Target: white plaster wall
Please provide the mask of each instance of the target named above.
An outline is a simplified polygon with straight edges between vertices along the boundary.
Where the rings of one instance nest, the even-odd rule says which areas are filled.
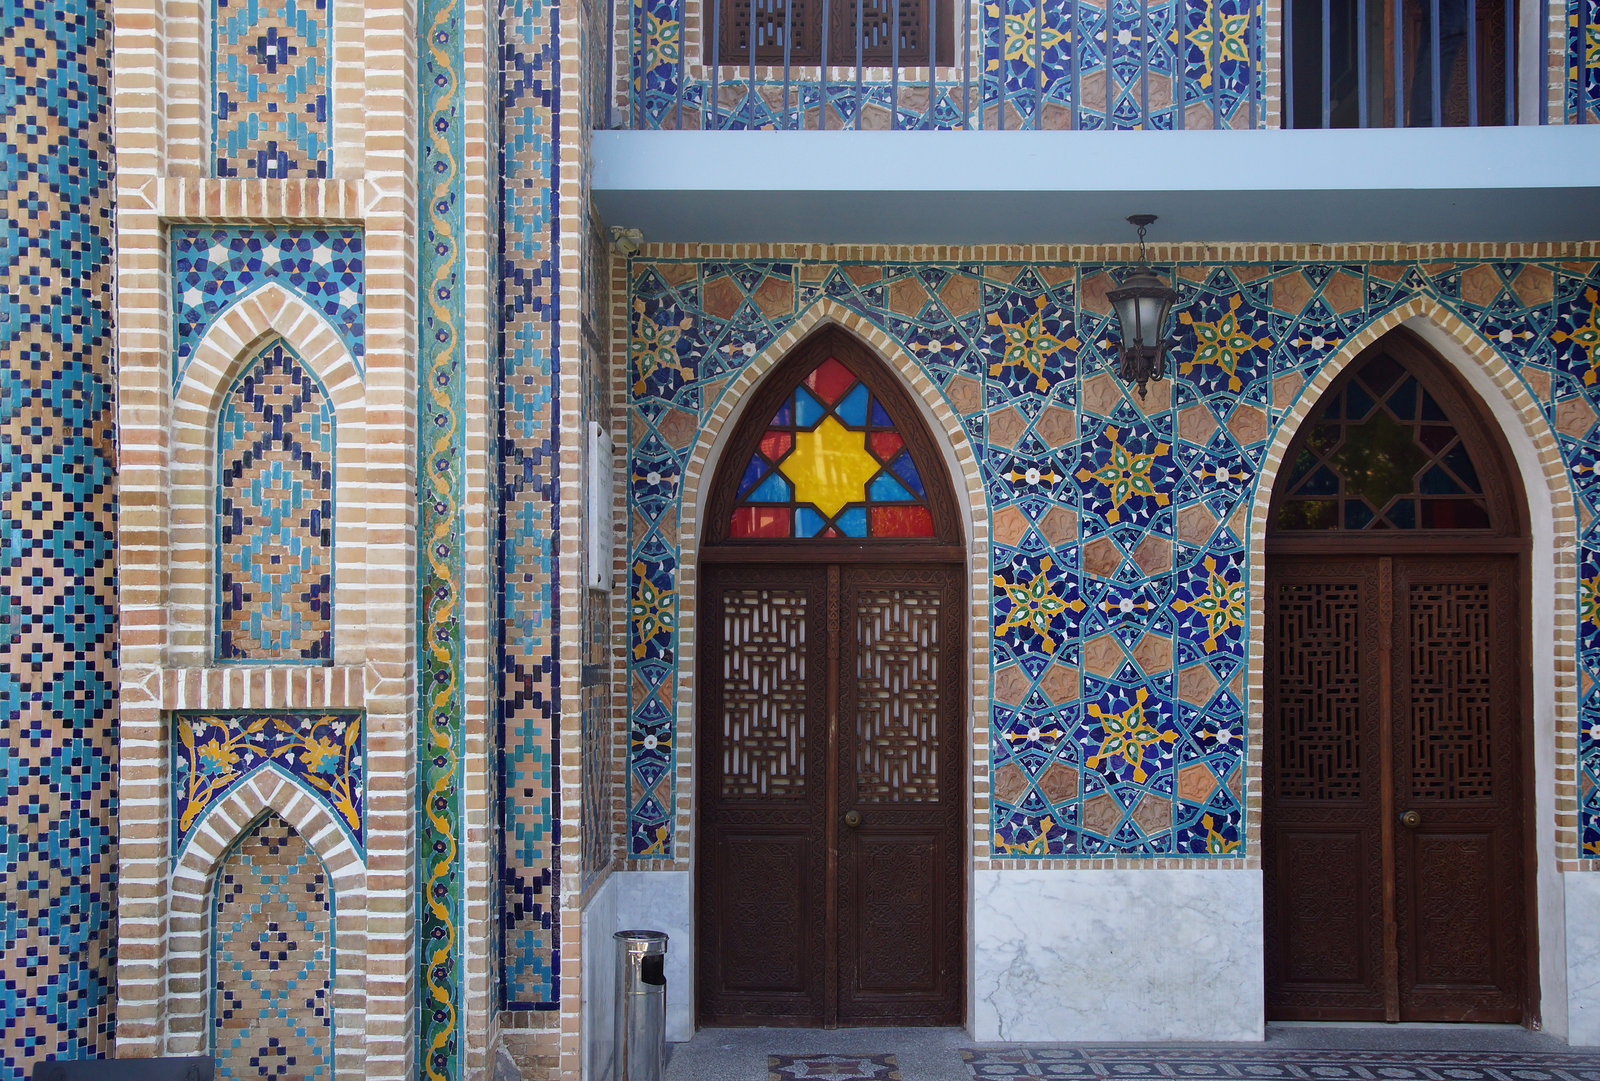
[[[615,921],[611,930],[644,929],[663,931],[669,936],[666,968],[667,988],[666,1030],[668,1042],[682,1042],[690,1039],[694,1031],[692,976],[693,970],[693,936],[692,879],[690,871],[631,871],[614,873],[610,881],[616,885]],[[604,935],[608,958],[615,956],[608,932]]]
[[[995,870],[974,872],[973,928],[975,1003],[971,1030],[979,1041],[1184,1040],[1250,1041],[1263,1039],[1262,876],[1254,870],[1096,870]]]
[[[1591,1046],[1600,1045],[1600,873],[1567,873],[1562,876],[1565,888],[1566,971],[1568,1040],[1573,1045]]]
[[[613,874],[595,892],[582,912],[582,940],[587,946],[582,952],[582,1028],[584,1039],[583,1077],[588,1081],[607,1081],[610,1077],[614,1036],[615,998],[615,951],[611,941],[613,931],[617,929],[616,917],[617,875]]]

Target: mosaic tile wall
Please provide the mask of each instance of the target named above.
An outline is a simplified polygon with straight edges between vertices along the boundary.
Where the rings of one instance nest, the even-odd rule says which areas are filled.
[[[1581,101],[1587,123],[1600,123],[1600,0],[1567,0],[1567,65],[1565,95],[1565,117],[1567,123],[1578,122]]]
[[[417,546],[418,832],[419,1070],[432,1081],[461,1077],[465,1026],[464,980],[463,753],[466,726],[464,676],[465,560],[465,207],[465,0],[424,0],[418,7],[418,328],[417,425],[418,535]]]
[[[115,1023],[116,769],[115,481],[109,26],[107,5],[83,0],[16,0],[7,4],[0,67],[8,102],[0,123],[0,380],[0,666],[0,892],[9,907],[0,938],[0,1079],[20,1079],[44,1056],[89,1057],[110,1052]]]
[[[224,857],[218,870],[212,907],[211,974],[212,1049],[219,1079],[285,1078],[325,1081],[333,1076],[333,984],[335,949],[332,896],[324,866],[303,838],[276,814],[268,814]]]
[[[335,428],[333,407],[322,386],[281,338],[269,342],[243,370],[226,393],[219,411],[217,442],[215,659],[222,662],[331,663],[333,655],[332,621]]]
[[[1420,294],[1439,299],[1501,352],[1551,420],[1583,511],[1582,598],[1573,598],[1584,671],[1600,676],[1600,427],[1600,267],[1592,263],[1180,265],[1171,406],[1144,411],[1111,375],[1106,292],[1126,267],[1003,264],[919,265],[635,260],[630,269],[629,542],[629,851],[636,856],[673,854],[679,481],[701,423],[729,378],[820,298],[829,298],[886,331],[918,360],[960,417],[981,460],[992,536],[992,852],[997,856],[1243,855],[1246,519],[1262,457],[1304,384],[1349,336]],[[1582,704],[1583,855],[1600,855],[1600,689],[1591,689]]]
[[[555,6],[540,0],[510,0],[502,7],[502,186],[500,430],[500,581],[501,663],[499,795],[503,844],[501,873],[502,1009],[547,1010],[558,1006],[557,810],[558,686],[554,543],[557,529],[555,380],[557,311],[555,292],[553,178],[556,158]]]
[[[272,179],[327,176],[331,158],[331,114],[330,81],[332,0],[212,0],[210,16],[213,155],[215,176]]]
[[[262,770],[275,770],[291,779],[314,798],[325,804],[360,854],[365,852],[366,769],[365,764],[365,718],[360,710],[336,710],[312,713],[271,711],[178,711],[173,715],[170,748],[172,859],[178,861],[206,811],[248,778]]]
[[[173,304],[174,386],[179,384],[194,350],[220,314],[269,281],[301,297],[332,326],[351,353],[358,370],[364,371],[364,241],[361,229],[353,227],[305,229],[250,226],[171,226],[168,232]]]
[[[1264,37],[1261,5],[1250,0],[1162,0],[1137,4],[1122,0],[980,0],[977,33],[962,31],[955,43],[957,61],[971,69],[948,74],[929,91],[928,80],[851,79],[821,84],[814,67],[785,86],[782,69],[762,69],[768,77],[713,87],[701,58],[684,56],[685,0],[635,0],[631,40],[631,128],[984,128],[1103,129],[1201,127],[1264,127],[1262,53]],[[1173,86],[1181,85],[1182,116],[1174,103]]]

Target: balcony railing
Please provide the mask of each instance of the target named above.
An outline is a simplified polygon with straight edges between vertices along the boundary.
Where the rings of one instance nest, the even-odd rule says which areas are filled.
[[[1280,0],[1271,35],[1260,0],[735,0],[637,0],[618,9],[616,72],[628,74],[607,102],[606,126],[642,129],[799,129],[1014,130],[1448,126],[1595,122],[1600,116],[1600,0]]]

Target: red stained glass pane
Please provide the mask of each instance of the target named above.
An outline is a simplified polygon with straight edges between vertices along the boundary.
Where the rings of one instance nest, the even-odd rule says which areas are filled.
[[[905,445],[902,437],[895,432],[873,432],[869,437],[872,450],[880,460],[886,463],[892,461],[893,457]]]
[[[792,448],[792,434],[785,431],[769,430],[760,441],[759,447],[760,451],[769,461],[777,462]]]
[[[792,510],[787,507],[742,506],[731,514],[730,538],[789,538],[792,534]]]
[[[805,378],[804,382],[824,404],[831,405],[838,401],[857,381],[853,373],[835,358],[829,357],[810,374]]]
[[[935,535],[930,510],[924,506],[892,505],[878,505],[870,507],[871,519],[871,534],[875,537],[927,537]]]

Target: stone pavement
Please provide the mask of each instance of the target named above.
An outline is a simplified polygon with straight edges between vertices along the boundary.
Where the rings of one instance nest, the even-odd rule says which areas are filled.
[[[673,1048],[666,1081],[985,1081],[992,1078],[1070,1078],[1121,1081],[1152,1079],[1281,1081],[1600,1081],[1600,1048],[1571,1048],[1553,1036],[1512,1026],[1274,1024],[1261,1044],[979,1044],[960,1029],[707,1029]]]

